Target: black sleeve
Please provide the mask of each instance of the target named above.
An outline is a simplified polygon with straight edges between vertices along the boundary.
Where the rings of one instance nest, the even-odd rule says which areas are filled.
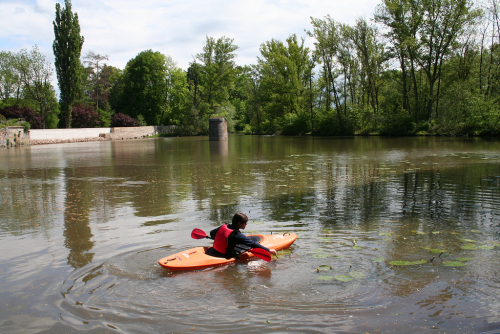
[[[210,231],[210,237],[213,239],[215,239],[215,237],[217,233],[220,228],[220,225],[219,227]]]
[[[237,245],[242,245],[246,246],[250,248],[260,248],[265,250],[269,252],[269,249],[266,247],[250,239],[240,232],[234,235],[234,240]]]

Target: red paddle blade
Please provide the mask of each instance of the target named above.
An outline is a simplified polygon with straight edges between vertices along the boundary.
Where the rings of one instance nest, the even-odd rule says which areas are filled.
[[[202,239],[207,237],[206,233],[203,230],[196,228],[192,230],[191,237],[195,239]]]
[[[250,252],[257,257],[267,262],[269,262],[271,259],[270,253],[267,251],[263,249],[259,248],[254,248],[249,250],[249,252]]]

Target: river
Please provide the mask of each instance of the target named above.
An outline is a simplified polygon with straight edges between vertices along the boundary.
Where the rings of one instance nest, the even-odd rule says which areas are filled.
[[[357,137],[349,138],[270,137],[230,135],[228,142],[209,142],[207,137],[171,138],[45,145],[0,150],[0,333],[500,333],[500,139],[420,137],[404,138]],[[187,248],[210,245],[209,240],[193,240],[189,233],[196,227],[207,232],[230,220],[235,211],[247,214],[250,220],[245,233],[298,233],[298,238],[289,250],[268,262],[257,260],[204,270],[173,272],[158,265],[159,259]]]

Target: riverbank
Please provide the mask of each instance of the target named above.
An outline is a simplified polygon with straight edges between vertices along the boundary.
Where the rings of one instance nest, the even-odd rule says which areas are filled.
[[[161,134],[171,134],[175,131],[175,126],[141,126],[139,127],[122,127],[100,128],[84,128],[62,129],[34,129],[24,132],[22,127],[7,127],[0,130],[0,147],[7,147],[33,145],[81,142],[102,141],[114,140],[139,139]]]

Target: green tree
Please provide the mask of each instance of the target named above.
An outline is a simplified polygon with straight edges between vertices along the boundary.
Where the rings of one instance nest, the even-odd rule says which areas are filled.
[[[303,39],[299,42],[296,35],[291,35],[285,43],[273,39],[261,45],[260,51],[261,55],[258,59],[260,79],[260,97],[262,105],[272,128],[281,129],[286,133],[305,133],[310,131],[312,125],[308,122],[309,100],[309,87],[311,52],[305,45]]]
[[[59,87],[61,104],[65,127],[69,129],[71,122],[71,112],[73,103],[79,96],[81,89],[82,65],[80,61],[81,51],[84,39],[80,34],[80,27],[77,14],[72,12],[70,0],[65,0],[65,7],[61,9],[60,3],[56,3],[56,17],[53,23],[54,27],[55,39],[53,45],[53,49],[55,57],[55,64]]]
[[[166,106],[167,90],[167,57],[159,52],[154,52],[151,50],[147,50],[140,53],[128,62],[124,71],[122,83],[123,87],[116,110],[137,119],[141,114],[147,124],[152,125],[156,125],[160,122]]]
[[[22,83],[19,74],[15,65],[16,61],[16,55],[11,52],[7,51],[0,51],[0,100],[5,100],[16,97],[16,102],[18,102],[21,97],[22,89]]]
[[[89,51],[84,58],[84,62],[87,66],[84,73],[86,74],[87,80],[90,84],[89,90],[88,88],[86,94],[90,99],[91,101],[95,103],[97,113],[100,114],[99,107],[100,104],[102,109],[105,103],[105,99],[103,102],[103,92],[106,88],[106,80],[107,78],[104,74],[104,69],[106,68],[106,64],[104,62],[109,60],[109,57],[106,55],[103,56],[92,51]]]
[[[33,100],[36,104],[38,111],[41,117],[43,128],[45,128],[45,124],[48,114],[56,109],[55,92],[51,83],[51,79],[54,71],[50,63],[46,62],[44,55],[40,53],[36,44],[30,52],[24,49],[23,49],[16,55],[15,66],[23,84],[24,98]]]
[[[191,117],[196,127],[202,132],[208,132],[208,118],[223,113],[226,117],[230,116],[226,110],[234,110],[234,106],[230,103],[232,89],[233,91],[237,72],[234,60],[236,57],[235,51],[239,48],[233,43],[233,39],[222,37],[218,39],[211,37],[207,37],[202,53],[197,54],[194,62],[190,64],[187,73],[187,77],[192,104]],[[229,118],[227,122],[232,122]]]

